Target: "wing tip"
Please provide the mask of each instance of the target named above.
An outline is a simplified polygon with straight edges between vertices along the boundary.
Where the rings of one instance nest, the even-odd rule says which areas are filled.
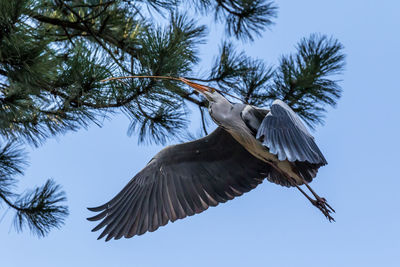
[[[105,210],[107,208],[108,204],[105,204],[100,206],[94,207],[87,207],[88,210],[94,212],[99,212]]]
[[[91,221],[97,221],[96,217],[98,216],[96,215],[91,217],[86,218],[86,220]]]

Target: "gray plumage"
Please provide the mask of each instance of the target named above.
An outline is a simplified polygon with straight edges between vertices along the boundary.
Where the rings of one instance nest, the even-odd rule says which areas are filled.
[[[250,105],[236,104],[234,105],[241,105],[242,110],[240,113],[240,115],[244,122],[254,135],[256,135],[261,124],[265,117],[269,112],[269,110],[265,109],[258,108]]]
[[[275,100],[272,105],[270,112],[263,120],[257,132],[256,138],[262,141],[263,145],[269,148],[270,153],[277,155],[280,161],[287,160],[291,162],[298,161],[321,165],[326,165],[327,162],[320,150],[315,143],[314,139],[308,131],[296,113],[286,104],[280,100]]]
[[[100,213],[88,219],[92,221],[103,220],[92,231],[104,229],[99,238],[106,236],[106,241],[113,238],[130,237],[153,231],[169,222],[199,213],[211,206],[215,206],[251,190],[266,178],[270,181],[285,186],[298,186],[315,177],[319,167],[326,164],[326,160],[316,145],[313,138],[296,114],[281,100],[274,101],[270,111],[243,104],[232,104],[215,91],[197,87],[189,82],[187,83],[207,97],[210,103],[210,115],[219,126],[213,133],[199,140],[167,147],[158,153],[112,200],[101,206],[88,209]]]

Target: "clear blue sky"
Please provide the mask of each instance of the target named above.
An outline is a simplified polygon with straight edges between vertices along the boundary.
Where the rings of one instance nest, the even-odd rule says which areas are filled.
[[[126,135],[128,121],[123,117],[116,117],[105,123],[103,128],[94,127],[51,140],[30,154],[31,162],[20,188],[41,184],[48,178],[54,177],[67,191],[70,214],[63,229],[53,231],[45,239],[38,239],[28,233],[18,234],[11,228],[11,216],[6,216],[0,226],[0,238],[2,245],[0,252],[1,266],[13,267],[26,266],[58,267],[85,266],[136,266],[145,267],[168,266],[259,266],[292,267],[382,266],[389,267],[400,266],[400,180],[398,159],[400,128],[400,114],[398,107],[400,97],[399,78],[400,50],[399,20],[400,2],[395,0],[329,1],[313,0],[291,1],[277,1],[280,8],[276,25],[255,42],[244,47],[250,55],[276,64],[279,55],[292,51],[295,43],[301,38],[315,32],[330,34],[338,38],[345,46],[347,65],[342,84],[345,93],[335,109],[329,109],[325,126],[316,128],[315,136],[330,165],[321,169],[317,178],[312,184],[316,191],[327,198],[337,211],[335,223],[329,223],[297,190],[280,187],[266,181],[248,194],[198,215],[181,220],[161,228],[155,232],[131,239],[107,242],[96,240],[98,233],[89,232],[94,225],[84,219],[92,214],[85,207],[101,204],[116,194],[134,174],[139,171],[160,148],[156,146],[137,146],[137,139]],[[202,57],[210,58],[209,50],[216,51],[215,43],[211,42],[203,51]]]

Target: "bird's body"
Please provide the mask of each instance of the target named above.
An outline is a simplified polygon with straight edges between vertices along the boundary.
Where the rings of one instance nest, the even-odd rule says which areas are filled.
[[[249,191],[254,188],[266,178],[270,181],[287,187],[295,186],[316,206],[320,209],[329,220],[334,220],[329,214],[333,209],[306,184],[312,181],[320,167],[327,164],[326,160],[315,143],[313,138],[296,114],[286,104],[279,100],[274,101],[269,111],[245,104],[233,104],[212,88],[200,85],[181,78],[182,81],[196,89],[208,99],[210,115],[219,127],[212,134],[195,141],[166,147],[155,156],[114,198],[105,204],[91,210],[100,213],[88,220],[103,220],[92,230],[96,231],[106,226],[99,238],[107,236],[106,240],[113,238],[130,237],[152,231],[165,224],[203,211]],[[302,184],[306,185],[317,199],[312,199],[298,186]]]
[[[250,153],[255,157],[273,166],[282,171],[282,172],[296,180],[297,184],[303,184],[302,178],[294,171],[291,163],[287,160],[279,160],[277,156],[269,152],[269,149],[263,145],[260,141],[256,139],[256,136],[248,126],[243,118],[247,115],[248,123],[254,122],[254,124],[258,124],[257,131],[264,118],[260,119],[260,117],[250,113],[250,109],[254,112],[259,112],[254,106],[239,103],[231,104],[225,98],[226,103],[221,102],[210,105],[210,113],[214,121],[225,130]],[[220,114],[227,114],[218,122],[213,115],[211,108],[221,104],[222,103],[230,110]],[[269,110],[263,110],[263,113],[268,114]],[[222,111],[223,107],[218,110]]]

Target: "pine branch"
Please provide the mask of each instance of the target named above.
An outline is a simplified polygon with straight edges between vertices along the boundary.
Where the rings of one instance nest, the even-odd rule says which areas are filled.
[[[263,0],[249,1],[251,0],[216,0],[217,3],[215,17],[222,17],[226,22],[226,29],[229,34],[234,36],[238,39],[248,40],[253,41],[254,39],[253,35],[260,36],[262,31],[273,23],[271,20],[277,16],[277,7],[272,2]],[[218,12],[222,8],[226,13],[223,15]]]
[[[108,54],[121,69],[125,72],[130,73],[122,64],[120,64],[118,60],[110,50],[97,35],[93,32],[91,27],[87,21],[95,19],[95,17],[84,19],[72,8],[63,2],[65,1],[60,0],[60,3],[74,15],[79,23],[82,23],[85,28],[94,39]],[[103,11],[103,12],[107,9],[109,5],[106,5]]]
[[[311,127],[318,123],[322,123],[326,105],[334,106],[341,94],[341,88],[336,80],[332,79],[343,71],[345,63],[345,56],[343,53],[343,46],[338,40],[322,35],[314,34],[307,38],[302,39],[297,46],[297,53],[294,55],[285,56],[281,58],[280,65],[275,73],[274,82],[271,93],[271,97],[280,98],[287,102],[307,123]]]
[[[23,167],[27,164],[25,160],[25,154],[16,140],[12,140],[7,142],[4,146],[0,148],[0,177],[10,176],[23,173]]]
[[[68,216],[68,207],[59,204],[66,201],[65,193],[61,190],[60,186],[55,184],[53,180],[49,180],[41,187],[39,187],[19,197],[15,203],[11,207],[17,210],[14,222],[15,227],[18,231],[22,231],[27,226],[30,230],[30,231],[40,237],[46,236],[52,228],[60,228],[64,223],[66,216]]]
[[[23,174],[23,169],[27,164],[25,157],[25,153],[23,152],[21,148],[15,140],[10,141],[0,148],[0,193],[4,198],[11,197],[15,196],[12,189],[14,188],[16,182],[13,176]]]
[[[61,27],[74,29],[79,31],[81,35],[89,29],[94,36],[98,37],[109,44],[111,44],[125,51],[131,55],[136,55],[138,51],[132,47],[126,46],[123,39],[116,39],[109,35],[104,33],[100,30],[105,27],[104,23],[98,32],[89,25],[85,26],[78,22],[72,22],[56,18],[49,17],[33,12],[29,12],[28,15],[32,18],[40,22],[47,23],[53,25],[59,26]]]
[[[249,70],[246,66],[246,62],[250,59],[242,52],[237,52],[234,47],[232,43],[225,42],[221,45],[219,54],[215,61],[208,79],[211,81],[215,81],[223,88],[228,89],[234,86],[238,80],[238,76],[239,77]]]
[[[15,175],[23,175],[23,168],[27,165],[25,157],[27,157],[15,140],[13,140],[0,148],[0,200],[16,211],[16,216],[14,222],[15,227],[19,232],[26,226],[34,233],[40,236],[44,236],[53,228],[59,228],[63,223],[65,218],[68,214],[67,206],[59,205],[66,200],[65,193],[61,191],[60,186],[55,184],[52,180],[48,180],[43,187],[39,187],[32,191],[21,195],[13,192],[16,182]]]

